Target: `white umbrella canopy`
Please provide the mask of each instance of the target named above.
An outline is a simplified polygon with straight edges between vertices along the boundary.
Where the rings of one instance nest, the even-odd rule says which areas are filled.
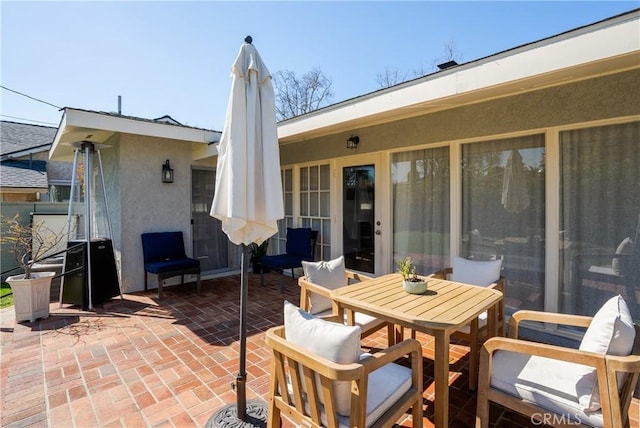
[[[210,215],[222,221],[223,230],[231,242],[242,246],[240,310],[240,343],[239,370],[235,384],[237,403],[221,409],[211,417],[206,427],[228,427],[265,426],[266,410],[262,404],[255,401],[247,405],[246,396],[246,303],[248,299],[248,279],[249,243],[260,244],[278,231],[277,221],[283,218],[284,214],[279,151],[276,126],[275,99],[271,75],[254,46],[251,37],[247,36],[231,69],[232,84],[223,131],[218,149],[215,191]]]
[[[284,217],[280,171],[280,165],[276,126],[275,97],[270,74],[255,47],[249,43],[244,43],[232,67],[232,87],[228,105],[224,128],[218,150],[219,154],[217,165],[215,192],[210,215],[222,221],[222,229],[233,243],[247,245],[253,242],[260,244],[277,232],[277,220]]]
[[[502,195],[501,202],[507,212],[518,214],[530,206],[530,198],[526,183],[525,168],[522,158],[518,150],[512,150],[506,164],[503,178]]]

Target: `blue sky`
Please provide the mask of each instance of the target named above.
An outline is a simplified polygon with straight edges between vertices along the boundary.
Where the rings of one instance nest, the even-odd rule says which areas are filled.
[[[101,111],[117,111],[117,96],[122,95],[122,114],[154,119],[167,114],[186,125],[222,130],[230,86],[229,69],[245,36],[250,35],[271,72],[290,70],[300,76],[317,66],[333,80],[334,103],[380,89],[375,77],[387,68],[410,73],[417,68],[432,72],[434,64],[445,54],[445,46],[453,42],[464,63],[604,19],[640,7],[640,1],[604,1],[486,2],[482,1],[414,2],[220,2],[216,1],[40,2],[2,0],[0,5],[1,23],[1,85],[55,105]],[[57,125],[63,115],[58,109],[1,88],[0,114],[2,120]]]

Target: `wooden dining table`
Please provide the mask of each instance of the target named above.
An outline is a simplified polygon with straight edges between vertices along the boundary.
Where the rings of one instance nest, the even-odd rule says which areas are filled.
[[[432,335],[435,340],[434,376],[435,380],[435,427],[448,428],[449,398],[449,350],[451,334],[460,327],[469,323],[484,311],[488,313],[487,325],[489,337],[497,335],[497,313],[498,305],[504,296],[497,290],[430,277],[427,277],[427,291],[421,294],[410,294],[403,290],[401,274],[388,274],[373,279],[332,290],[331,297],[340,315],[344,316],[345,309],[368,314],[377,318],[385,320],[398,326],[414,329]]]

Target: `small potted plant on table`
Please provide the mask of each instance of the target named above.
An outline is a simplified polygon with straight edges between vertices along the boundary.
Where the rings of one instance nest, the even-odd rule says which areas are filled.
[[[403,289],[407,292],[413,294],[423,294],[427,289],[427,284],[426,280],[418,276],[416,272],[416,269],[412,262],[412,258],[408,256],[401,259],[398,263],[398,272],[403,276]]]
[[[24,273],[8,277],[6,281],[11,287],[14,298],[14,305],[16,321],[28,321],[33,322],[38,318],[45,318],[49,316],[50,293],[51,282],[56,272],[33,272],[33,265],[49,257],[51,250],[66,238],[64,231],[57,233],[44,226],[43,221],[35,224],[23,225],[19,220],[19,215],[2,218],[2,234],[0,241],[10,247],[19,266],[23,269]]]

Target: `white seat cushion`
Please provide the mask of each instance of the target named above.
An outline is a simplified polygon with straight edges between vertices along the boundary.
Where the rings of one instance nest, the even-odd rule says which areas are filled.
[[[390,363],[369,374],[368,385],[366,419],[365,423],[366,427],[373,425],[400,397],[410,389],[411,385],[411,369],[394,363]],[[338,415],[339,427],[349,428],[349,416],[345,415]],[[326,413],[323,406],[321,410],[321,419],[326,427],[327,423]],[[363,359],[371,355],[367,353],[363,353],[359,359]],[[293,389],[289,383],[289,393],[293,397]],[[308,402],[305,401],[305,407],[308,413],[309,409]]]
[[[452,281],[481,286],[487,286],[495,282],[500,278],[501,260],[481,261],[468,260],[461,257],[454,257],[452,263]]]
[[[383,324],[385,321],[363,313],[355,312],[354,315],[355,320],[355,324],[361,327],[362,332],[367,332]],[[333,315],[332,308],[319,313],[314,314],[315,316],[320,317],[330,316]],[[347,316],[346,311],[344,317],[345,321],[345,325],[347,322]],[[486,313],[485,315],[485,325],[486,323]]]
[[[598,310],[583,337],[579,349],[583,351],[619,356],[625,356],[631,353],[635,337],[633,322],[628,306],[622,297],[618,295],[611,298]],[[594,411],[600,409],[600,398],[597,383],[596,372],[594,368],[588,368],[583,375],[582,387],[587,389],[587,393],[582,394],[581,403],[585,411]],[[618,374],[618,384],[624,379],[624,374]]]
[[[614,271],[613,267],[608,265],[606,266],[599,266],[593,265],[589,267],[589,272],[603,275],[612,276],[620,276],[620,275]]]
[[[485,311],[478,316],[478,328],[482,328],[486,326],[487,324],[488,313]],[[461,333],[469,334],[471,330],[471,324],[467,324],[463,326],[458,328],[458,331],[463,332]]]
[[[390,363],[381,367],[370,374],[368,379],[366,427],[369,427],[376,421],[405,393],[411,388],[412,374],[409,368],[394,363]],[[350,425],[347,417],[339,417],[340,425],[347,427]],[[361,359],[371,355],[369,354],[362,354]]]
[[[347,326],[331,322],[316,317],[285,300],[284,305],[284,315],[285,335],[287,340],[311,352],[334,362],[342,364],[350,364],[358,361],[361,353],[360,344],[361,328],[357,326]],[[344,415],[349,415],[350,409],[350,381],[335,382],[333,386],[337,413]],[[319,382],[318,386],[320,397],[322,397]]]
[[[588,381],[583,378],[583,373],[591,368],[573,363],[506,351],[496,351],[493,357],[491,379],[491,386],[511,395],[531,402],[565,418],[571,418],[575,424],[579,422],[596,427],[603,427],[603,421],[601,411],[586,413],[579,400],[585,396],[578,397],[576,389],[585,391],[589,390],[589,385],[579,385]]]
[[[344,257],[341,256],[333,260],[313,262],[302,261],[303,271],[307,281],[325,288],[331,290],[347,285],[346,270],[345,271]],[[310,311],[313,314],[319,314],[331,308],[332,304],[331,300],[315,293],[310,293],[310,302],[311,306]]]

